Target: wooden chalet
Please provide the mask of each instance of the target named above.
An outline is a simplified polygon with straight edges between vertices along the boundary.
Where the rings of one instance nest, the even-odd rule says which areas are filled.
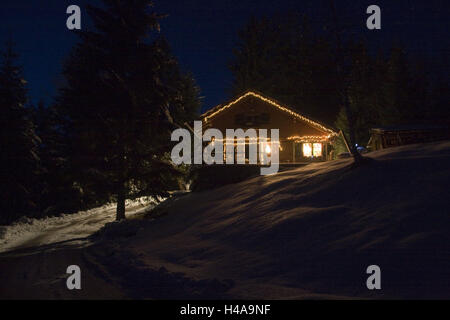
[[[270,138],[270,129],[279,129],[279,159],[280,163],[300,163],[312,161],[322,161],[330,159],[331,146],[338,135],[333,129],[307,117],[301,114],[297,111],[273,99],[253,91],[249,91],[227,103],[219,105],[201,115],[202,125],[203,130],[210,128],[215,128],[220,130],[225,138],[226,133],[226,129],[236,129],[240,128],[244,130],[251,128],[256,129],[268,129],[268,135]],[[253,143],[246,139],[246,144]],[[224,158],[226,147],[224,144]],[[236,144],[236,140],[232,143]]]

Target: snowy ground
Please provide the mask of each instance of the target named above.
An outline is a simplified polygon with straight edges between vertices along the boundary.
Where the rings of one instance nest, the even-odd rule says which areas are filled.
[[[285,298],[289,299],[343,297],[450,297],[450,217],[448,193],[450,189],[450,142],[406,146],[374,152],[367,155],[373,160],[366,166],[350,170],[351,158],[325,163],[318,163],[268,176],[256,177],[240,183],[185,196],[170,206],[167,215],[147,227],[135,237],[128,239],[124,246],[133,252],[149,267],[163,266],[173,272],[180,272],[192,278],[215,278],[233,281],[234,285],[228,292],[234,298]],[[372,264],[379,265],[383,273],[382,291],[377,292],[369,291],[366,286],[366,268]]]
[[[113,211],[107,208],[97,209],[100,221],[88,214],[83,218],[53,224],[60,235],[53,237],[51,223],[44,223],[45,227],[16,235],[11,228],[7,233],[9,248],[46,243],[42,246],[17,250],[0,255],[0,275],[4,280],[0,285],[0,297],[7,298],[181,298],[227,298],[320,299],[357,297],[372,298],[450,298],[450,224],[448,191],[450,187],[450,141],[399,147],[367,154],[372,160],[368,165],[351,170],[351,159],[312,164],[273,175],[256,177],[240,183],[180,197],[147,216],[152,218],[157,211],[159,218],[129,221],[107,226],[90,246],[81,246],[76,243],[48,243],[66,239],[65,231],[73,239],[96,230],[103,222],[112,220]],[[79,264],[84,272],[84,289],[79,292],[68,292],[64,286],[64,272],[67,264]],[[382,271],[382,291],[369,291],[366,287],[366,267],[372,264],[379,265]]]
[[[54,217],[43,219],[24,219],[10,226],[0,226],[0,252],[9,251],[22,248],[33,247],[70,240],[74,241],[87,241],[86,237],[90,236],[101,228],[107,223],[115,220],[116,203],[112,203],[95,209],[79,212],[75,214],[64,214],[58,217]],[[140,198],[132,201],[127,200],[126,205],[126,213],[129,218],[136,214],[148,210],[154,206],[155,201],[147,198]]]

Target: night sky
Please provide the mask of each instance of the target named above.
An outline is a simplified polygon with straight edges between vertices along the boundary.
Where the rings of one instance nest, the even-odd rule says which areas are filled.
[[[170,15],[161,22],[162,32],[168,40],[183,69],[193,73],[204,97],[203,111],[229,99],[229,89],[231,85],[231,76],[227,66],[232,57],[232,50],[237,40],[237,31],[244,26],[251,16],[271,15],[279,13],[296,11],[307,14],[317,30],[329,20],[329,0],[288,0],[284,1],[252,0],[225,1],[203,0],[178,1],[172,0],[155,0],[154,11]],[[38,1],[26,0],[2,0],[0,15],[1,26],[0,37],[2,44],[12,35],[16,48],[20,55],[31,98],[34,103],[43,98],[49,104],[57,88],[62,83],[61,66],[71,47],[77,40],[76,36],[66,28],[66,8],[72,4],[80,5],[82,12],[82,27],[88,27],[88,18],[83,9],[86,0],[42,0]],[[433,62],[437,71],[445,61],[448,67],[450,12],[449,0],[429,0],[425,1],[399,0],[344,1],[336,0],[341,22],[348,26],[350,32],[365,39],[373,50],[382,49],[387,50],[393,42],[402,43],[409,52],[417,56],[422,56]],[[378,4],[382,11],[382,30],[368,31],[365,26],[367,16],[366,9],[369,4]],[[448,68],[443,73],[448,74]]]

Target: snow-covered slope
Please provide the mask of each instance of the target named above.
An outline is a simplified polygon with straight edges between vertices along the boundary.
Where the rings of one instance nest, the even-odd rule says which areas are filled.
[[[450,164],[450,141],[400,147],[371,153],[367,156],[374,159],[370,164],[350,170],[351,159],[313,164],[274,175],[257,177],[247,181],[205,192],[191,194],[181,198],[169,207],[167,215],[157,220],[125,245],[130,248],[150,266],[164,266],[171,271],[182,272],[192,277],[205,278],[234,279],[236,285],[231,290],[232,296],[250,298],[284,298],[313,297],[316,293],[352,296],[417,297],[450,297],[450,212],[449,208]],[[366,289],[366,268],[374,263],[382,269],[382,290],[377,292]]]
[[[312,164],[273,175],[256,177],[240,183],[175,198],[150,214],[142,214],[143,219],[110,224],[99,233],[96,242],[89,246],[48,246],[0,254],[0,274],[4,279],[0,287],[0,297],[63,298],[176,298],[219,297],[280,299],[368,297],[387,298],[411,297],[416,298],[450,298],[450,216],[449,212],[450,162],[450,142],[441,142],[388,149],[367,154],[373,161],[362,167],[351,169],[351,159]],[[113,218],[113,207],[107,207],[69,217],[32,223],[28,232],[23,224],[7,230],[4,248],[40,244],[42,235],[46,243],[65,239],[85,236]],[[84,274],[83,291],[69,291],[65,288],[65,268],[71,264],[79,264]],[[367,267],[374,264],[381,268],[381,291],[371,291],[366,288]]]

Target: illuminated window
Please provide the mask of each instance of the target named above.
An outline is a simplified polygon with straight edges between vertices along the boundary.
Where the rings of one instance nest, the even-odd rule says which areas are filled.
[[[322,155],[322,144],[320,143],[303,143],[303,156],[306,157],[321,157]]]
[[[303,143],[303,156],[306,157],[312,157],[312,147],[311,143]]]
[[[314,157],[318,157],[322,156],[322,144],[320,143],[314,143],[313,146],[313,153]]]

